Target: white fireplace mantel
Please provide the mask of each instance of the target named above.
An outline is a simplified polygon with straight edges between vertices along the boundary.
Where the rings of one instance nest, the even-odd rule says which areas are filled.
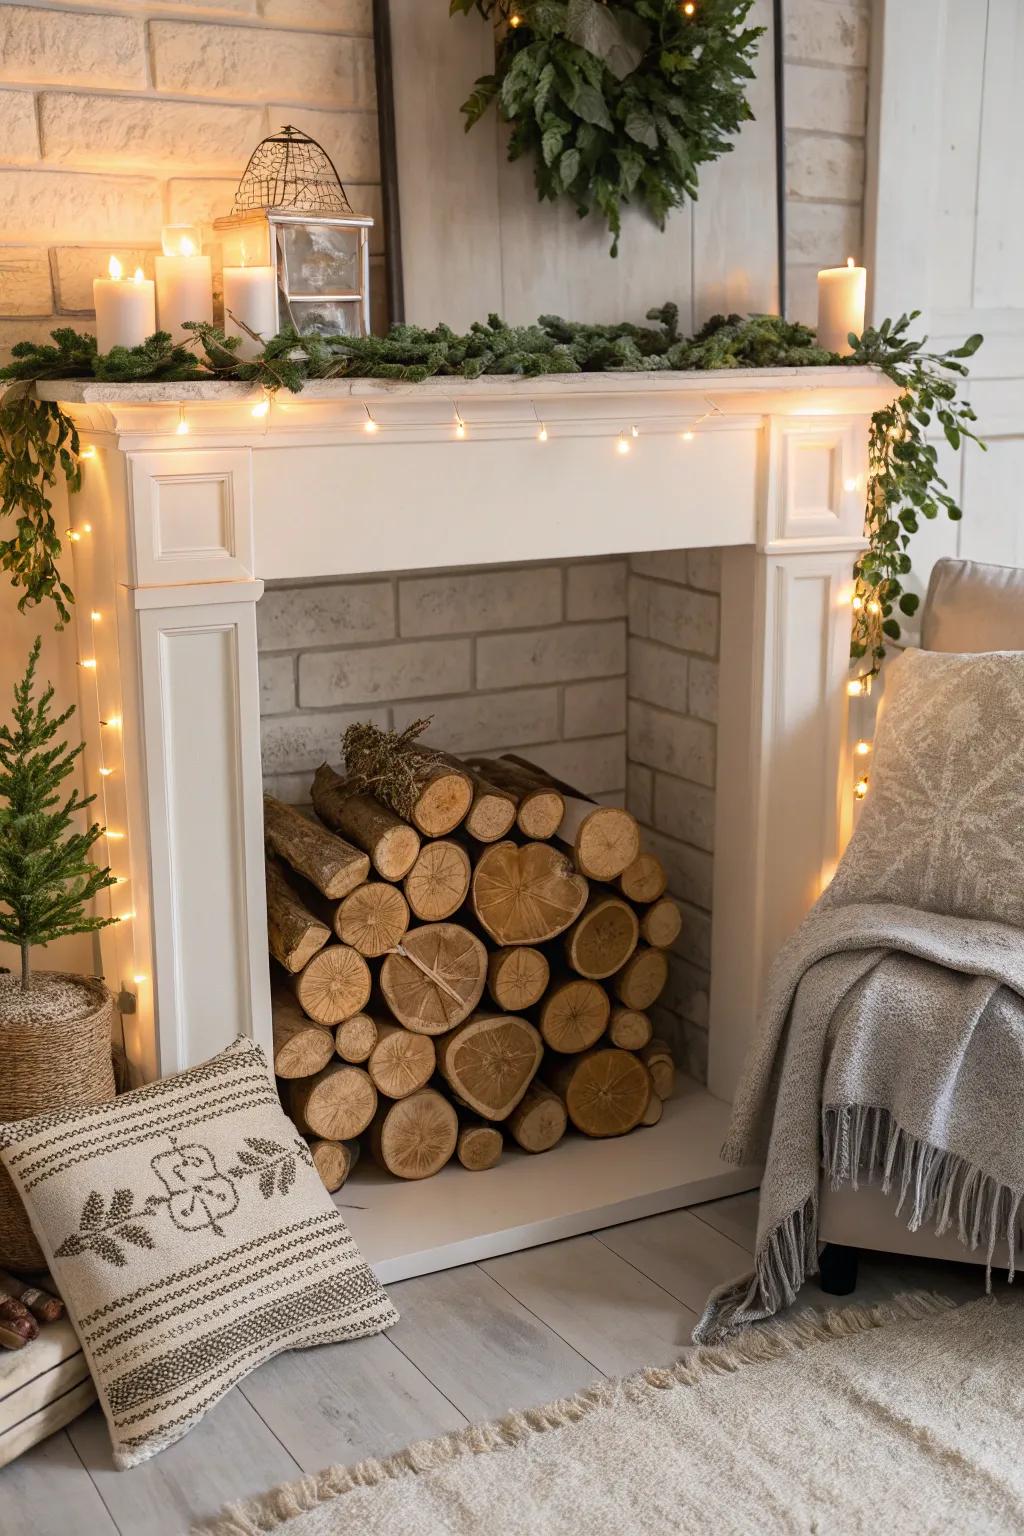
[[[846,744],[850,572],[863,535],[869,417],[893,392],[873,369],[838,367],[683,374],[670,372],[433,380],[413,385],[368,380],[323,382],[271,400],[239,384],[40,385],[76,418],[86,454],[82,492],[71,502],[80,658],[97,660],[81,677],[87,778],[115,839],[106,857],[126,883],[112,891],[111,910],[132,919],[104,932],[104,970],[137,1005],[125,1020],[128,1054],[141,1076],[164,1074],[209,1056],[241,1031],[270,1040],[264,892],[256,606],[266,581],[720,545],[724,555],[709,1085],[723,1101],[731,1098],[767,963],[827,879],[849,830],[851,769]]]

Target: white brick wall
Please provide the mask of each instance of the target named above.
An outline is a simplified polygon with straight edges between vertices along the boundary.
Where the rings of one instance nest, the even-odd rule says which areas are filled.
[[[435,719],[427,738],[456,752],[521,750],[590,793],[625,799],[627,561],[620,559],[396,575],[387,578],[271,587],[258,606],[265,776],[275,791],[298,802],[308,798],[309,774],[321,760],[339,761],[341,731],[354,718],[368,717],[397,727],[428,713]]]
[[[841,265],[850,254],[859,260],[863,254],[863,198],[870,17],[869,0],[786,0],[784,21],[787,259],[787,315],[813,325],[817,315],[816,273],[821,267]]]
[[[712,887],[718,660],[720,621],[720,555],[713,549],[632,556],[629,566],[628,756],[627,802],[644,827],[644,843],[661,856],[669,876],[669,890],[683,905],[684,927],[670,960],[670,983],[654,1013],[658,1032],[668,1039],[689,1071],[703,1081],[706,1077]]]
[[[213,217],[229,212],[235,187],[251,151],[263,136],[289,120],[325,144],[356,207],[380,220],[381,205],[372,39],[372,0],[172,0],[60,0],[55,4],[9,4],[0,0],[0,360],[7,360],[11,343],[24,337],[44,339],[54,324],[92,330],[92,278],[105,273],[109,256],[116,253],[129,270],[140,264],[149,274],[164,222],[198,222],[209,241]],[[378,258],[373,271],[375,319],[383,319],[383,271]],[[371,245],[377,259],[383,249],[383,232],[378,226]]]

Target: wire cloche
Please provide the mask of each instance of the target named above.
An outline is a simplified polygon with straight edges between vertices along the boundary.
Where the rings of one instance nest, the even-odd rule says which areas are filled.
[[[293,126],[285,126],[262,141],[252,154],[235,195],[233,214],[214,222],[221,239],[225,267],[268,266],[272,271],[277,303],[277,330],[291,325],[301,333],[366,335],[369,331],[369,233],[374,219],[354,212],[333,163],[323,146]]]

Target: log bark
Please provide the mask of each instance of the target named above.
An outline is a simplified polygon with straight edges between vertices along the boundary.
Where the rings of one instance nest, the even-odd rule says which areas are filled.
[[[360,1012],[336,1025],[334,1036],[336,1053],[343,1060],[352,1064],[365,1063],[377,1042],[378,1036],[378,1026],[368,1014]]]
[[[442,921],[455,913],[465,900],[469,887],[472,870],[469,855],[459,843],[444,838],[424,843],[413,867],[405,878],[403,887],[409,907],[421,921],[430,922]]]
[[[537,1071],[543,1055],[543,1045],[538,1031],[526,1020],[510,1015],[477,1015],[450,1032],[437,1044],[438,1070],[461,1102],[489,1121],[504,1121],[519,1102]]]
[[[553,1061],[548,1070],[548,1081],[565,1103],[568,1115],[574,1126],[588,1136],[602,1138],[626,1134],[640,1124],[648,1105],[652,1089],[650,1075],[642,1062],[631,1053],[612,1048],[600,1048],[563,1061]]]
[[[636,1051],[642,1050],[650,1041],[653,1035],[653,1027],[647,1013],[622,1007],[614,1007],[612,1011],[608,1027],[608,1037],[611,1043],[619,1048]]]
[[[330,929],[308,910],[288,883],[277,864],[269,859],[266,865],[268,944],[271,954],[292,974],[299,972],[306,964],[331,938]]]
[[[411,930],[403,939],[400,953],[387,955],[381,968],[379,985],[394,1018],[416,1033],[431,1035],[443,1034],[465,1020],[480,1001],[486,979],[487,955],[483,943],[466,929],[451,923],[427,924]]]
[[[368,855],[337,836],[322,825],[270,795],[264,795],[264,831],[267,846],[310,882],[329,900],[339,900],[368,877],[369,869]]]
[[[594,1046],[606,1029],[609,1020],[611,1005],[607,992],[599,983],[585,978],[561,976],[555,979],[541,1003],[539,1013],[539,1028],[544,1041],[551,1049],[561,1053],[577,1053]]]
[[[417,830],[372,797],[354,792],[347,786],[346,781],[325,763],[316,770],[311,793],[313,806],[321,820],[369,855],[374,868],[383,879],[393,881],[402,880],[412,866],[419,852],[420,838]]]
[[[632,901],[639,903],[655,902],[667,890],[668,878],[661,860],[653,853],[645,851],[640,853],[619,877],[618,884],[622,894]]]
[[[378,1025],[378,1041],[367,1061],[367,1070],[377,1090],[391,1100],[402,1099],[425,1087],[434,1073],[436,1062],[435,1043],[430,1036],[414,1033],[398,1025],[383,1022]]]
[[[377,1107],[377,1092],[367,1072],[359,1067],[333,1062],[312,1078],[291,1082],[288,1092],[289,1113],[300,1131],[307,1136],[333,1141],[349,1140],[360,1135],[370,1123]]]
[[[640,917],[640,933],[645,942],[655,948],[668,949],[674,944],[682,929],[682,916],[679,906],[672,898],[663,896],[652,903]]]
[[[510,762],[535,779],[538,785],[556,790],[562,794],[565,804],[564,812],[556,833],[559,842],[572,847],[577,868],[589,878],[605,881],[615,880],[636,859],[640,851],[638,823],[631,813],[622,808],[599,806],[587,796],[548,774],[543,769],[523,758],[511,754],[499,761]]]
[[[499,1009],[511,1013],[521,1013],[539,1002],[549,984],[550,970],[548,961],[542,950],[526,945],[501,947],[490,953],[488,961],[488,988],[491,998]]]
[[[342,1187],[357,1163],[360,1149],[358,1141],[339,1142],[315,1138],[308,1143],[314,1164],[327,1191],[332,1194]]]
[[[576,872],[564,854],[547,843],[533,842],[520,846],[508,841],[485,848],[476,864],[471,884],[471,904],[481,925],[499,945],[522,944],[534,945],[555,937],[573,923],[583,909],[589,890],[586,880]]]
[[[366,957],[375,958],[391,951],[401,940],[408,928],[410,920],[409,907],[401,890],[391,883],[380,880],[371,880],[354,889],[338,906],[334,915],[333,926],[337,937]]]
[[[291,993],[283,987],[276,985],[272,989],[272,1018],[274,1069],[277,1076],[287,1079],[302,1078],[316,1074],[332,1060],[335,1048],[334,1036],[331,1031],[309,1020],[299,1007]]]
[[[568,1121],[566,1108],[562,1099],[545,1083],[535,1079],[530,1085],[522,1099],[506,1122],[508,1131],[523,1150],[532,1153],[544,1152],[555,1146],[564,1136]]]
[[[564,812],[564,800],[559,791],[552,786],[538,784],[535,778],[524,773],[507,759],[471,758],[472,767],[502,791],[510,796],[515,806],[515,822],[520,832],[528,839],[542,841],[550,839],[557,831]]]
[[[667,981],[668,975],[668,962],[663,950],[640,946],[612,980],[612,988],[619,1001],[629,1008],[645,1012],[659,997]]]
[[[584,911],[566,934],[563,943],[566,961],[573,970],[589,979],[604,979],[622,968],[637,946],[640,926],[633,908],[619,897],[606,892],[592,892]]]
[[[504,1144],[502,1132],[497,1126],[479,1123],[461,1125],[458,1135],[456,1152],[459,1161],[468,1171],[484,1171],[492,1168],[499,1162]]]
[[[369,999],[371,988],[371,975],[365,959],[349,946],[335,943],[319,951],[292,980],[292,987],[299,1004],[308,1016],[317,1022],[332,1027],[362,1011]]]
[[[379,1106],[370,1134],[370,1148],[375,1161],[395,1176],[406,1179],[419,1179],[435,1175],[450,1159],[455,1151],[458,1134],[458,1117],[452,1104],[435,1090],[427,1088],[394,1103]]]
[[[676,1064],[670,1048],[663,1040],[653,1039],[639,1054],[651,1077],[653,1090],[662,1101],[670,1098],[675,1088],[676,1076]]]

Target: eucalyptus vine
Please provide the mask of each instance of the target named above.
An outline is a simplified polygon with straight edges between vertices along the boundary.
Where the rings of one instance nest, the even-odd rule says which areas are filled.
[[[846,357],[818,348],[813,330],[775,315],[713,317],[691,338],[680,333],[678,307],[670,302],[648,312],[649,326],[581,324],[546,315],[530,326],[510,326],[494,315],[460,335],[445,324],[429,329],[397,324],[384,336],[300,336],[291,329],[270,340],[256,359],[237,358],[238,341],[211,324],[191,324],[189,342],[176,344],[159,332],[142,346],[98,355],[94,338],[63,329],[53,332],[53,345],[20,342],[0,379],[17,381],[0,402],[0,517],[15,518],[13,536],[0,543],[0,565],[22,591],[19,608],[52,600],[63,625],[74,597],[56,568],[61,546],[48,493],[63,475],[71,492],[79,487],[78,437],[73,423],[57,405],[34,398],[32,384],[43,379],[90,379],[110,382],[224,380],[298,393],[307,379],[368,377],[415,382],[438,375],[468,380],[492,373],[530,377],[555,373],[725,370],[743,368],[874,365],[892,379],[899,393],[871,419],[866,524],[868,546],[854,565],[855,589],[851,654],[874,676],[886,654],[886,642],[900,639],[900,617],[914,614],[919,598],[906,587],[911,568],[909,546],[921,520],[962,514],[940,471],[933,437],[939,428],[954,450],[976,438],[974,411],[958,390],[982,338],[976,335],[950,351],[936,352],[909,335],[917,311],[866,331]]]

